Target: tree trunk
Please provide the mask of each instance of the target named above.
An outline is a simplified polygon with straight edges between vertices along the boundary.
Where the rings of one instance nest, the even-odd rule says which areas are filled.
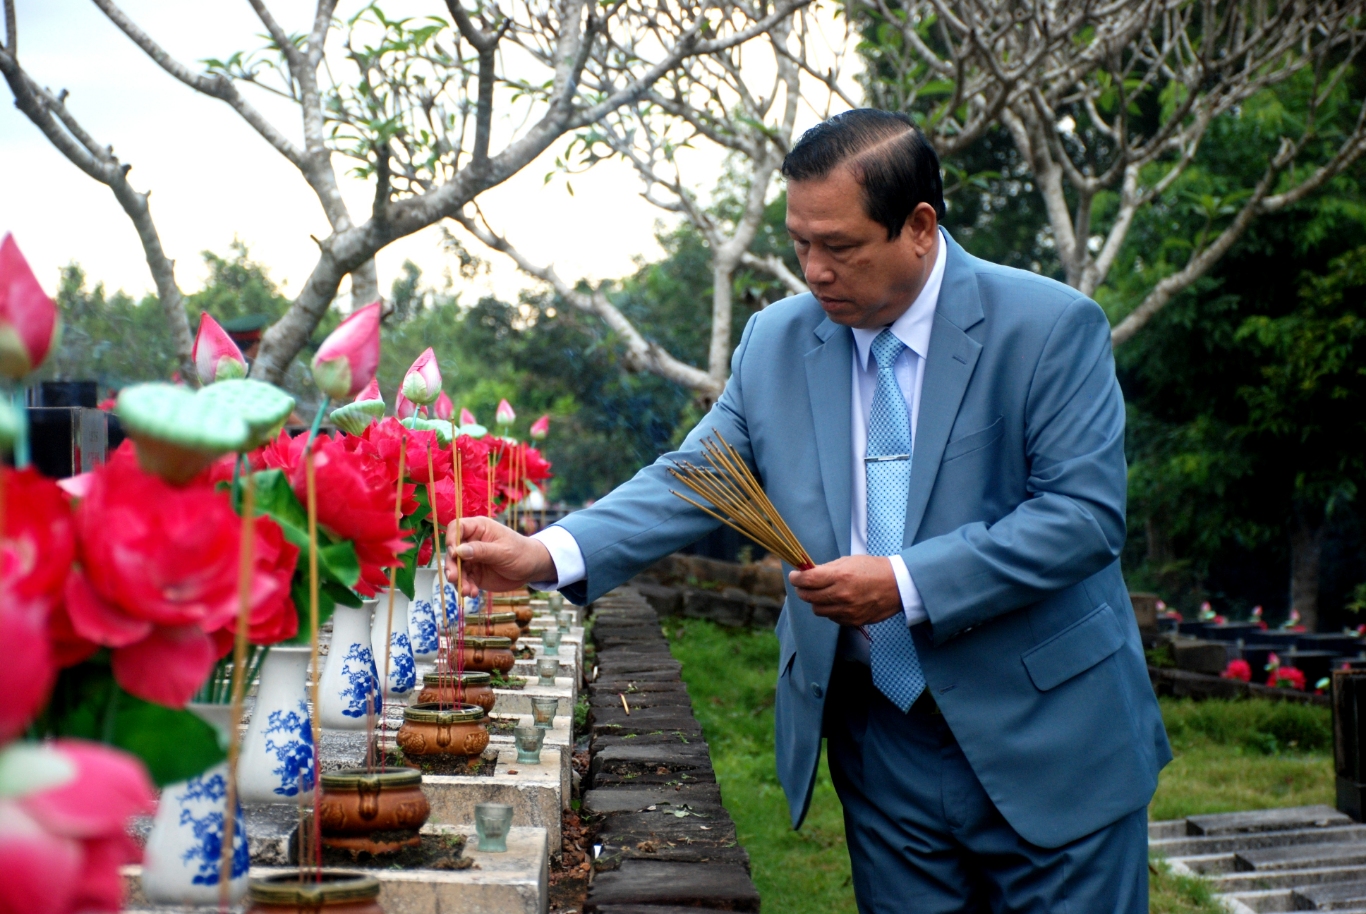
[[[1296,508],[1293,518],[1291,533],[1291,560],[1290,605],[1299,612],[1302,623],[1310,633],[1318,629],[1318,603],[1322,550],[1325,527],[1321,515]]]
[[[713,269],[713,309],[708,364],[709,373],[720,389],[728,378],[731,352],[731,330],[733,299],[733,282],[734,264],[725,262],[713,251],[715,262]]]

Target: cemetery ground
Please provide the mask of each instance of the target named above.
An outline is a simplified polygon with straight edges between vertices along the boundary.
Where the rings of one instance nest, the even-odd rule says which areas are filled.
[[[771,630],[725,628],[709,621],[672,617],[661,620],[675,657],[681,661],[696,717],[703,726],[726,807],[737,825],[739,841],[751,856],[753,876],[767,910],[819,913],[855,911],[840,806],[823,759],[807,822],[799,832],[790,830],[786,805],[773,765],[773,701],[778,642]],[[1159,788],[1149,808],[1151,821],[1197,814],[1316,804],[1334,805],[1330,709],[1261,700],[1200,702],[1162,698],[1161,707],[1176,758],[1162,773]],[[1168,873],[1161,860],[1154,860],[1150,885],[1152,914],[1218,914],[1221,910],[1201,881]]]

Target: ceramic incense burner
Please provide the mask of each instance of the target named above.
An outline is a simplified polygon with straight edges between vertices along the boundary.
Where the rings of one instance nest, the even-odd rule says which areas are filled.
[[[496,699],[491,682],[491,674],[487,672],[466,671],[459,674],[428,673],[424,675],[424,686],[417,698],[417,703],[439,702],[447,705],[458,704],[469,704],[478,706],[487,714],[492,711]]]
[[[430,806],[421,789],[422,774],[418,769],[404,767],[369,771],[363,768],[345,769],[322,774],[322,795],[318,803],[318,813],[324,846],[380,854],[420,845],[419,830],[430,815]]]
[[[463,661],[462,665],[465,669],[490,673],[496,670],[504,674],[511,670],[515,662],[513,651],[513,642],[508,637],[494,637],[467,635],[464,639],[464,646],[462,654]]]
[[[492,606],[495,612],[513,612],[522,632],[525,633],[533,617],[534,612],[531,602],[531,595],[496,595],[492,597]]]
[[[435,701],[408,706],[404,711],[404,722],[397,733],[397,742],[407,757],[438,755],[478,756],[488,746],[489,740],[484,709],[472,704],[443,705]]]
[[[511,642],[515,643],[523,632],[517,621],[513,612],[471,613],[466,616],[466,630],[467,636],[492,636],[508,638]]]
[[[362,873],[333,870],[322,870],[321,881],[300,882],[297,874],[289,873],[250,879],[249,898],[252,904],[246,914],[295,914],[302,911],[321,912],[328,914],[384,914],[378,902],[380,883],[376,878]]]

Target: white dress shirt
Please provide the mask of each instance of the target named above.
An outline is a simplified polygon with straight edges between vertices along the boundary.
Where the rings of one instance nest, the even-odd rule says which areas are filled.
[[[946,261],[946,243],[940,237],[934,265],[924,286],[910,308],[887,328],[853,330],[851,421],[851,555],[867,555],[867,505],[864,460],[867,442],[867,424],[877,384],[877,365],[870,355],[871,343],[883,329],[889,329],[906,347],[894,363],[894,373],[908,407],[911,439],[914,446],[925,364]],[[533,536],[547,548],[555,564],[558,580],[532,583],[537,590],[560,589],[583,580],[587,572],[582,552],[572,535],[562,527],[553,525]],[[921,597],[900,554],[889,557],[901,596],[903,611],[909,626],[927,619]],[[868,640],[854,628],[842,627],[838,651],[841,658],[869,663]]]

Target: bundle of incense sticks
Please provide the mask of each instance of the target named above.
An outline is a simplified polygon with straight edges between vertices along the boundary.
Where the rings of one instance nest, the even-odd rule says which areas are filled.
[[[706,437],[701,443],[709,467],[701,467],[685,462],[669,469],[672,475],[714,506],[714,510],[675,490],[669,491],[767,549],[797,569],[804,570],[814,567],[814,563],[767,496],[744,460],[719,432],[715,432],[716,442]]]

